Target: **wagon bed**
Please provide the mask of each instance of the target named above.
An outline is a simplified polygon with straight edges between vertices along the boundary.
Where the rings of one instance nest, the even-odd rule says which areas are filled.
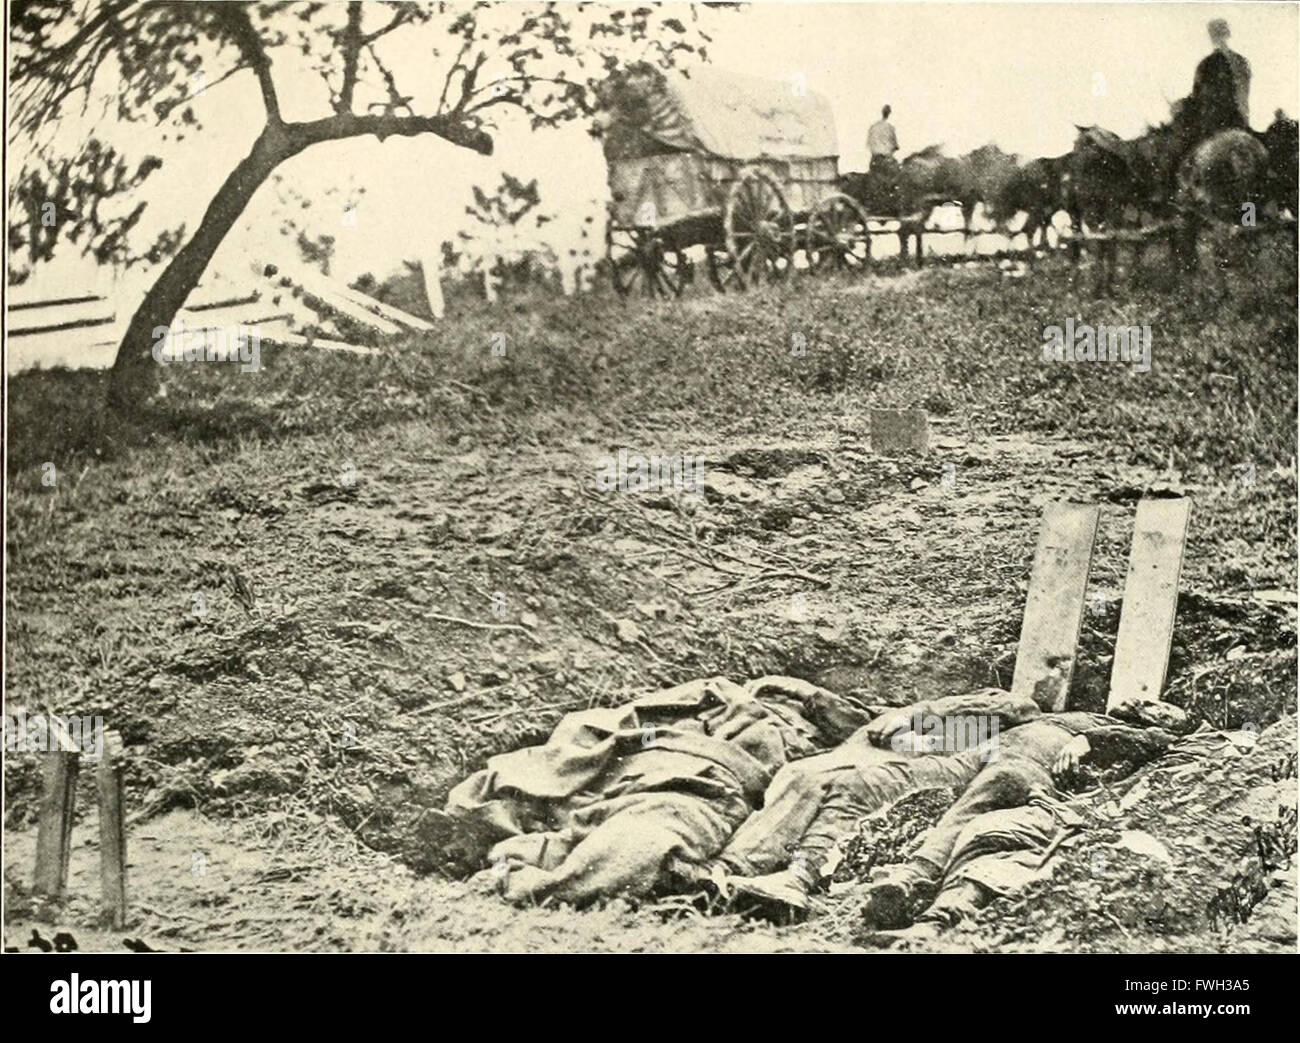
[[[640,65],[610,80],[605,91],[606,119],[603,136],[612,200],[606,240],[614,283],[622,294],[639,288],[652,295],[678,295],[689,278],[688,248],[702,247],[710,277],[719,289],[742,288],[784,278],[793,267],[795,250],[804,248],[811,268],[866,264],[866,217],[857,202],[840,190],[837,141],[831,108],[823,97],[801,89],[799,82],[770,81],[705,67],[682,74]]]

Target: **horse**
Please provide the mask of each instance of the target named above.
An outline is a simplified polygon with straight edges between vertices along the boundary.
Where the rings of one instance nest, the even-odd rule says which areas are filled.
[[[916,236],[916,262],[921,262],[921,237],[927,217],[936,206],[955,198],[959,185],[956,161],[944,155],[941,145],[935,144],[908,155],[900,162],[875,160],[870,171],[844,174],[841,179],[841,189],[859,202],[870,215],[898,221],[900,257],[907,258],[909,238]]]
[[[1172,106],[1173,118],[1168,122],[1149,127],[1139,138],[1127,140],[1102,127],[1076,125],[1078,136],[1066,162],[1068,172],[1065,204],[1077,237],[1086,229],[1101,234],[1097,253],[1103,286],[1110,288],[1118,255],[1118,238],[1130,231],[1138,231],[1146,221],[1172,218],[1177,165],[1193,136],[1182,104]],[[1140,235],[1133,237],[1135,263],[1139,263],[1145,245]],[[1077,262],[1080,249],[1078,238],[1071,245],[1071,254]]]
[[[987,208],[992,209],[1010,182],[1014,180],[1020,169],[1017,156],[1003,152],[996,144],[986,144],[964,155],[957,163],[957,175],[960,181],[959,199],[962,210],[964,228],[968,238],[975,207],[983,202]]]
[[[1248,130],[1235,128],[1221,131],[1194,146],[1178,165],[1174,205],[1181,219],[1181,227],[1175,243],[1175,257],[1185,270],[1194,270],[1197,262],[1196,244],[1199,231],[1212,221],[1239,227],[1246,207],[1252,211],[1265,204],[1269,188],[1270,154],[1258,136]]]
[[[1292,218],[1300,217],[1300,209],[1297,205],[1297,180],[1300,163],[1298,156],[1300,141],[1297,121],[1286,116],[1282,109],[1277,109],[1273,121],[1263,134],[1261,140],[1268,154],[1268,165],[1265,190],[1268,202],[1277,207],[1288,210]]]
[[[986,202],[991,217],[1000,226],[1006,226],[1020,212],[1026,213],[1026,220],[1022,230],[1026,237],[1032,264],[1034,237],[1041,232],[1043,248],[1047,247],[1047,232],[1057,211],[1064,209],[1069,153],[1061,156],[1034,159],[1016,167]]]

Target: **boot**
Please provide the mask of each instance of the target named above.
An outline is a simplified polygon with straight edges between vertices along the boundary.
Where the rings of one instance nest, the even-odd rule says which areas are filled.
[[[866,925],[873,928],[891,930],[909,926],[917,913],[929,905],[937,891],[938,870],[918,860],[892,867],[886,876],[868,887],[862,913]]]

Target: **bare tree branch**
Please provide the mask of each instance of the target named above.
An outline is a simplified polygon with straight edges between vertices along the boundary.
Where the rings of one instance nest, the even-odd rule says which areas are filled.
[[[348,15],[346,27],[343,31],[343,79],[342,86],[335,110],[340,114],[351,113],[357,78],[360,51],[363,43],[363,37],[361,32],[362,6],[359,0],[353,0],[348,5]]]
[[[493,139],[485,132],[471,123],[448,115],[429,116],[361,115],[345,113],[314,121],[286,124],[285,131],[292,150],[296,152],[320,142],[374,134],[380,140],[390,136],[415,136],[428,133],[441,137],[451,143],[485,155],[492,155]]]
[[[363,44],[370,45],[407,22],[411,17],[411,12],[407,7],[399,10],[387,24],[380,29],[365,35],[362,40]]]
[[[464,41],[453,64],[449,67],[445,77],[438,105],[438,112],[444,112],[447,98],[452,79],[458,69],[463,73],[468,71],[463,62],[473,45],[473,39],[469,38]],[[464,99],[462,90],[462,104]]]
[[[269,123],[278,124],[282,122],[278,98],[271,74],[271,62],[244,5],[237,3],[221,3],[214,6],[247,63],[256,73]]]

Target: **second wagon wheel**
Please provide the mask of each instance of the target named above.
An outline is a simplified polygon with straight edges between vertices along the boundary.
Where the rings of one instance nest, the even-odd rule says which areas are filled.
[[[620,296],[629,296],[635,293],[641,293],[647,296],[680,296],[686,279],[686,259],[679,251],[667,248],[656,232],[651,228],[614,226],[607,225],[606,240],[612,281]]]
[[[871,242],[866,213],[854,199],[844,193],[835,193],[820,203],[808,218],[806,245],[809,268],[815,271],[837,271],[860,272],[869,267]]]
[[[734,270],[733,278],[742,288],[783,279],[793,266],[795,219],[777,182],[766,171],[750,168],[741,171],[728,192],[724,214],[724,227],[728,266]]]

